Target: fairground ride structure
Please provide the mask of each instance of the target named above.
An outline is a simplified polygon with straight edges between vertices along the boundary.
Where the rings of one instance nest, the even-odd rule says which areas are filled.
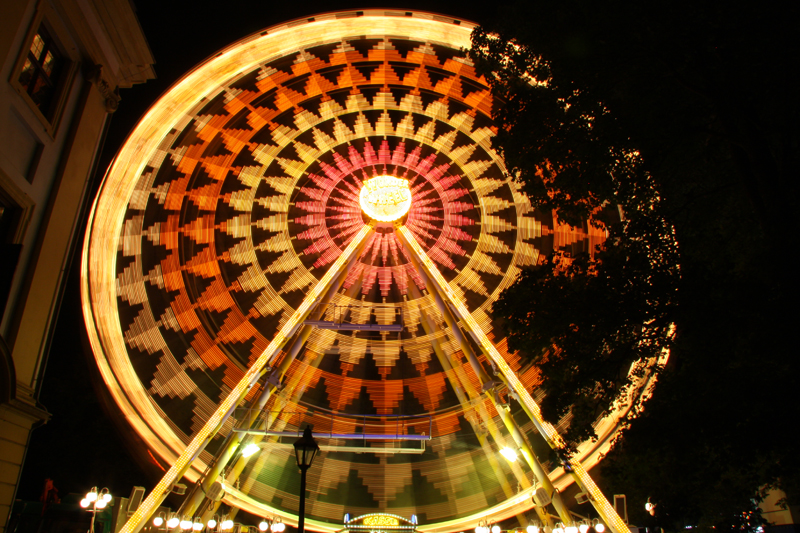
[[[492,149],[494,98],[466,55],[472,24],[429,13],[366,11],[326,14],[273,27],[235,43],[187,74],[146,113],[116,156],[94,204],[83,251],[82,288],[85,318],[96,359],[109,391],[129,423],[153,454],[172,466],[124,526],[123,533],[136,533],[182,477],[195,483],[179,513],[210,519],[222,505],[296,524],[300,490],[291,441],[309,424],[324,450],[309,471],[306,528],[328,532],[341,530],[341,516],[382,512],[419,517],[420,532],[462,531],[487,518],[526,517],[532,508],[543,527],[576,521],[558,491],[574,481],[614,533],[628,530],[587,473],[608,447],[619,420],[649,386],[647,377],[596,424],[599,440],[585,443],[571,459],[547,460],[564,446],[556,428],[542,419],[537,403],[538,368],[507,350],[502,331],[491,319],[490,306],[520,271],[554,249],[592,252],[605,236],[595,228],[561,225],[552,214],[536,211],[505,173],[502,160]]]

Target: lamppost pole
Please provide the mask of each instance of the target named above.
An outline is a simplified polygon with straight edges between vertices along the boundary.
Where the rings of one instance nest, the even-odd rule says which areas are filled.
[[[95,521],[97,512],[105,508],[112,501],[112,496],[107,487],[98,492],[97,488],[93,487],[80,502],[81,507],[92,513],[92,520],[91,518],[89,533],[95,533]],[[91,505],[91,509],[87,508]]]
[[[306,487],[306,479],[307,467],[301,467],[300,499],[299,506],[299,520],[298,527],[299,533],[305,533],[304,528],[305,501]]]
[[[305,496],[306,488],[306,472],[311,465],[315,456],[319,451],[319,447],[313,437],[310,426],[307,425],[302,436],[294,444],[297,464],[301,471],[301,479],[299,509],[299,514],[298,527],[299,533],[304,533]]]

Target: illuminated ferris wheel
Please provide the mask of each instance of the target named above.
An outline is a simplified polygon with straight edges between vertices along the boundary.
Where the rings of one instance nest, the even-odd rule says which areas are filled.
[[[149,451],[173,466],[125,528],[135,532],[181,476],[198,483],[184,504],[186,514],[210,517],[223,505],[296,523],[300,495],[291,438],[310,425],[323,450],[309,473],[306,527],[321,531],[339,531],[344,514],[390,513],[420,517],[420,531],[461,531],[481,520],[534,513],[544,526],[575,521],[557,490],[575,480],[614,533],[627,529],[584,471],[598,462],[616,428],[616,416],[598,421],[599,442],[584,444],[576,458],[558,465],[545,462],[548,448],[562,445],[555,428],[541,420],[534,396],[539,370],[511,353],[488,311],[521,270],[555,248],[588,252],[604,238],[596,229],[562,226],[551,214],[536,212],[505,174],[502,161],[492,149],[494,99],[465,54],[473,24],[429,14],[368,11],[332,13],[275,27],[234,44],[186,75],[144,116],[115,159],[95,203],[84,248],[83,293],[86,322],[97,361],[112,396]],[[521,458],[511,462],[497,452],[510,449]]]

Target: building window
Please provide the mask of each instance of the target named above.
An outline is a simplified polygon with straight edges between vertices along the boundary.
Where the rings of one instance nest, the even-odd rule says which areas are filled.
[[[63,72],[66,61],[56,47],[54,41],[44,27],[40,26],[32,41],[18,79],[19,83],[45,117],[51,118],[53,105],[58,87],[59,76]]]
[[[11,290],[14,276],[21,253],[23,240],[34,208],[34,202],[14,184],[12,179],[0,171],[0,321],[2,319]]]
[[[45,128],[49,135],[54,136],[57,125],[64,106],[70,83],[75,73],[78,59],[77,54],[69,51],[70,37],[63,24],[47,3],[43,3],[34,19],[30,30],[21,50],[14,70],[9,78],[9,82],[32,109]]]

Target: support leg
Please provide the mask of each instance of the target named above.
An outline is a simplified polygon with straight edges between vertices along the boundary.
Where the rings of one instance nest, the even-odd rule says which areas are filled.
[[[206,423],[198,432],[165,475],[121,529],[119,533],[138,533],[152,514],[164,500],[174,484],[184,475],[194,460],[203,450],[257,381],[263,369],[277,358],[279,352],[309,314],[329,285],[339,274],[371,230],[366,224],[354,237],[345,250],[334,262],[328,271],[306,297],[289,319],[231,392],[221,403]]]
[[[458,319],[462,322],[484,354],[491,360],[501,373],[510,390],[514,390],[519,397],[521,405],[531,419],[539,432],[554,450],[563,450],[564,442],[553,426],[542,418],[540,408],[472,316],[466,306],[452,290],[435,265],[420,246],[411,232],[406,227],[399,227],[397,231],[404,243],[420,265],[422,272],[426,273],[451,306]],[[594,507],[613,533],[630,533],[628,528],[579,462],[567,461],[565,467],[581,490],[587,493]]]

